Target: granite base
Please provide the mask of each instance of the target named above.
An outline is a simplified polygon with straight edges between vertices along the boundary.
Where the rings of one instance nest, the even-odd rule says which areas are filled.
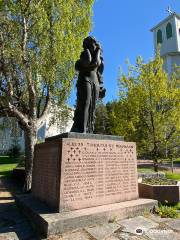
[[[97,224],[101,224],[126,218],[135,216],[140,215],[145,211],[152,209],[159,203],[155,200],[149,199],[140,199],[105,205],[83,209],[73,211],[57,213],[53,213],[51,209],[46,205],[40,201],[36,199],[30,194],[26,195],[22,195],[16,196],[16,201],[17,205],[24,214],[28,217],[30,221],[39,232],[46,237],[50,235],[58,234],[79,228],[83,228],[89,226]]]

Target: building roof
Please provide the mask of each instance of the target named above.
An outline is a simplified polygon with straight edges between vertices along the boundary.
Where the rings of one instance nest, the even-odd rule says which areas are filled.
[[[158,24],[156,26],[149,30],[152,31],[153,31],[157,28],[164,23],[168,21],[172,18],[175,17],[179,19],[180,21],[180,15],[174,12],[174,13],[171,14]]]

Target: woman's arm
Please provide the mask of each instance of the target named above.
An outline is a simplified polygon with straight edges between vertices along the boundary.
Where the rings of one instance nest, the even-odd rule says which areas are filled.
[[[92,63],[91,64],[97,67],[101,64],[101,49],[99,48],[97,48],[94,54],[94,56],[92,60]]]
[[[80,59],[81,65],[85,67],[89,65],[91,63],[92,59],[90,51],[87,49],[81,53]]]
[[[87,50],[83,51],[80,57],[79,63],[80,69],[78,70],[84,70],[82,69],[89,70],[93,70],[101,64],[101,57],[100,59],[101,54],[101,50],[98,48],[97,48],[94,53],[94,56],[92,56],[90,51],[88,50],[90,49],[85,49]]]

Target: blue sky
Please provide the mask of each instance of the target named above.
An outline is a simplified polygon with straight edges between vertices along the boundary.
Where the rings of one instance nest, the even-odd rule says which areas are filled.
[[[169,5],[173,11],[180,13],[180,0],[96,0],[93,9],[94,13],[93,20],[93,28],[90,34],[96,37],[102,46],[105,65],[104,76],[104,84],[107,90],[106,93],[105,102],[110,101],[117,98],[117,80],[120,66],[124,72],[127,72],[125,61],[129,59],[130,63],[134,65],[137,56],[142,56],[145,61],[147,61],[154,56],[153,40],[153,36],[150,29],[166,17],[169,15],[166,10]],[[73,88],[69,103],[72,105],[75,103],[76,96],[75,95],[75,91]]]

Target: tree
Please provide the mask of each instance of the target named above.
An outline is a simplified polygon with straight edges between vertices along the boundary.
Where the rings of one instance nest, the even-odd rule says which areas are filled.
[[[67,98],[71,87],[71,83],[74,76],[74,64],[80,53],[83,39],[88,33],[91,27],[91,17],[93,0],[70,0],[66,1],[56,0],[49,0],[45,1],[39,0],[20,0],[14,1],[3,1],[1,5],[2,11],[1,16],[0,50],[1,54],[0,67],[0,110],[1,116],[14,116],[18,121],[25,134],[26,175],[25,190],[29,190],[31,187],[33,163],[34,148],[37,138],[37,131],[44,122],[52,104],[61,106]]]
[[[108,126],[108,115],[107,111],[106,106],[102,101],[103,100],[99,100],[98,104],[97,102],[96,111],[96,119],[94,129],[94,133],[99,134],[108,134],[107,128]]]
[[[163,61],[158,53],[156,58],[145,65],[140,57],[137,60],[137,65],[129,67],[128,76],[122,74],[119,79],[119,94],[120,98],[112,114],[113,128],[113,133],[117,134],[124,135],[126,139],[136,141],[138,146],[138,150],[141,155],[149,154],[154,160],[154,166],[156,172],[158,169],[158,160],[165,152],[165,147],[169,146],[169,154],[173,148],[177,147],[180,140],[178,136],[180,132],[180,121],[179,117],[180,111],[180,87],[179,89],[180,76],[177,70],[170,77],[163,69]]]
[[[111,115],[116,105],[116,101],[108,102],[105,105],[102,100],[99,100],[96,107],[96,117],[94,133],[99,134],[104,134],[109,135],[113,134],[112,131],[112,125],[111,121],[112,119]]]

